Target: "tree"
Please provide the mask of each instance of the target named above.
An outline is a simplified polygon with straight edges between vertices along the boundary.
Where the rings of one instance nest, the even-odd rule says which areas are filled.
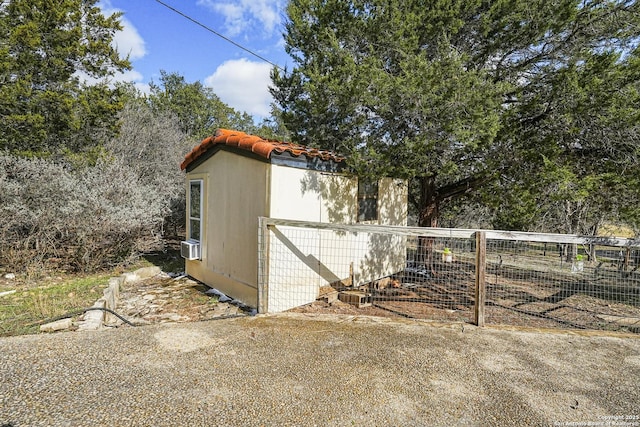
[[[43,0],[11,0],[0,3],[0,117],[0,149],[23,153],[57,153],[67,150],[76,151],[96,146],[98,136],[114,134],[118,111],[123,106],[119,101],[119,91],[107,85],[103,79],[130,68],[128,60],[120,58],[111,43],[115,32],[120,29],[118,13],[105,18],[96,4],[98,0],[62,0],[54,2]],[[82,78],[91,78],[103,82],[90,86],[82,83]]]
[[[180,130],[175,116],[168,113],[154,114],[144,98],[137,98],[131,93],[130,99],[119,116],[121,133],[103,143],[98,157],[92,164],[80,163],[81,167],[70,164],[69,160],[75,160],[72,155],[61,158],[26,158],[0,153],[0,263],[18,268],[40,269],[53,267],[86,271],[129,261],[140,253],[159,248],[166,223],[184,225],[185,194],[184,177],[178,166],[193,144]]]
[[[604,221],[616,219],[623,207],[637,199],[639,194],[635,187],[628,184],[636,180],[640,171],[638,158],[640,99],[638,88],[639,64],[636,50],[626,53],[605,51],[582,55],[584,59],[581,64],[570,64],[555,74],[547,89],[553,94],[546,97],[548,101],[545,112],[536,116],[532,124],[529,119],[514,123],[512,131],[520,137],[518,143],[513,139],[520,157],[506,174],[512,185],[520,186],[535,197],[536,210],[549,219],[546,223],[547,231],[582,234],[595,233]]]
[[[246,113],[240,113],[220,100],[212,88],[206,87],[200,82],[187,83],[184,77],[176,73],[169,73],[161,70],[160,84],[151,84],[151,93],[149,99],[154,111],[170,112],[177,117],[182,131],[195,138],[201,139],[213,134],[217,128],[230,128],[250,132],[254,130],[253,118]]]
[[[271,103],[271,107],[270,116],[262,120],[262,121],[255,131],[256,134],[264,138],[272,139],[280,141],[291,141],[291,136],[282,119],[282,112],[275,103]]]
[[[120,115],[120,132],[118,136],[107,141],[104,146],[107,160],[131,171],[136,177],[137,182],[149,188],[158,202],[163,206],[165,223],[172,225],[174,229],[185,224],[185,194],[184,175],[178,166],[191,148],[198,142],[181,131],[178,119],[173,113],[165,111],[154,112],[144,99],[131,97]]]
[[[637,120],[639,8],[635,1],[594,0],[530,1],[472,1],[293,0],[289,3],[285,37],[286,49],[297,65],[289,72],[272,71],[274,98],[283,112],[284,123],[298,142],[332,148],[347,154],[353,171],[363,174],[400,176],[411,180],[410,197],[417,211],[419,226],[437,226],[442,205],[483,189],[500,188],[516,198],[514,191],[535,191],[535,182],[543,178],[553,164],[578,184],[588,182],[593,191],[594,173],[603,179],[622,163],[636,171],[636,134],[625,127]],[[628,95],[632,104],[624,108],[622,102]],[[523,171],[532,173],[526,180],[522,178]]]

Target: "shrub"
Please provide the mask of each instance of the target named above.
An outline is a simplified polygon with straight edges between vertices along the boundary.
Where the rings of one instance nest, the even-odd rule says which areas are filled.
[[[0,155],[0,256],[2,264],[14,269],[23,269],[36,266],[44,267],[51,263],[60,264],[71,270],[90,270],[122,261],[136,251],[145,248],[157,241],[163,216],[168,212],[167,206],[148,185],[138,182],[134,172],[116,162],[99,161],[96,166],[73,170],[66,163],[42,159],[27,159]]]
[[[73,163],[63,160],[18,157],[0,153],[0,264],[14,271],[35,268],[55,267],[70,270],[89,271],[127,261],[132,255],[158,247],[166,218],[173,218],[176,224],[184,225],[184,177],[179,167],[180,162],[192,144],[180,130],[174,118],[155,116],[143,102],[134,101],[121,113],[121,135],[106,143],[102,154],[93,165],[88,165],[74,159]]]
[[[183,228],[185,221],[185,177],[179,166],[187,152],[198,142],[190,138],[180,130],[180,126],[178,118],[170,112],[163,111],[153,112],[150,107],[139,99],[132,101],[126,106],[121,115],[121,129],[118,137],[108,142],[105,147],[110,156],[118,163],[128,168],[135,173],[140,183],[150,186],[157,196],[169,207],[164,224],[172,228],[175,235],[177,227]]]

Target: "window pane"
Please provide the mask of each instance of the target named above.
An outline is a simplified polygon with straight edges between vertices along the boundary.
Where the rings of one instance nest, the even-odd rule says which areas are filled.
[[[203,185],[201,180],[192,180],[189,185],[189,213],[188,211],[189,219],[189,239],[200,241],[201,240],[202,200],[203,197],[202,190]]]
[[[378,192],[378,182],[363,181],[365,182],[359,182],[358,189],[358,194],[359,198],[377,198]]]
[[[368,221],[377,219],[377,199],[373,198],[369,198],[367,199],[363,199],[359,200],[358,213],[358,221]]]
[[[190,234],[189,238],[195,240],[200,240],[200,225],[201,223],[199,219],[190,219],[189,224],[190,222]]]
[[[195,218],[200,218],[201,212],[200,214],[201,198],[201,181],[195,181],[190,183],[190,203],[189,207],[190,207],[189,213],[190,217]]]
[[[369,221],[378,219],[378,206],[377,202],[378,194],[378,183],[374,181],[358,180],[358,221]]]

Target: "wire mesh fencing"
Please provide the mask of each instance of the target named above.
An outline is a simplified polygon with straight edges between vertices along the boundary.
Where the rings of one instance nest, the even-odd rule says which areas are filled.
[[[535,327],[555,327],[627,331],[640,333],[640,275],[638,271],[640,251],[633,247],[637,242],[625,239],[519,233],[497,233],[487,232],[486,281],[486,295],[485,318],[488,323],[520,325]],[[492,235],[499,239],[490,239]],[[511,239],[505,240],[511,234]]]
[[[474,230],[312,223],[261,218],[259,230],[259,312],[278,312],[292,309],[336,312],[340,306],[348,306],[364,314],[387,315],[442,321],[503,324],[522,326],[620,330],[640,333],[640,252],[636,240]]]

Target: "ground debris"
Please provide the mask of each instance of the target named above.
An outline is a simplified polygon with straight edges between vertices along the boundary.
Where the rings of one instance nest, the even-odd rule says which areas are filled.
[[[135,323],[143,323],[188,322],[206,320],[217,317],[241,314],[242,312],[238,307],[221,301],[218,294],[209,292],[210,288],[185,276],[173,277],[169,275],[161,275],[138,282],[123,285],[120,294],[117,311]]]

